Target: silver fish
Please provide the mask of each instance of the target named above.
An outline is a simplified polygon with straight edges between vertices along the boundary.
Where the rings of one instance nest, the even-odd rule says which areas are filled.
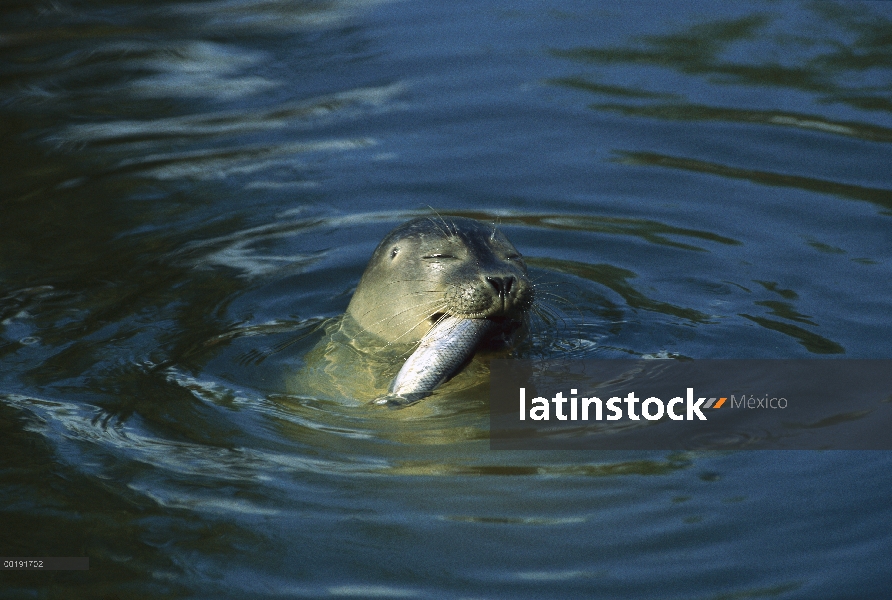
[[[388,395],[375,401],[376,404],[404,405],[417,401],[431,394],[435,388],[455,374],[470,359],[479,343],[493,327],[493,322],[485,319],[469,319],[447,316],[434,325],[422,339],[418,347],[406,361],[392,382],[388,391]]]

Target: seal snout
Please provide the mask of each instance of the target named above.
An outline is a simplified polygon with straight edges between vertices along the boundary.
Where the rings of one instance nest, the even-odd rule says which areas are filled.
[[[533,290],[526,278],[511,274],[479,274],[477,278],[462,281],[448,287],[445,297],[445,307],[448,314],[468,318],[517,317],[528,308],[532,300]]]

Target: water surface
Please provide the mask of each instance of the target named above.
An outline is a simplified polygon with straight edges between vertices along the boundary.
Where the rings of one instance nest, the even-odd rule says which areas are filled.
[[[0,9],[0,175],[3,241],[0,245],[0,554],[7,556],[90,556],[89,572],[3,573],[0,596],[57,598],[438,597],[884,598],[890,584],[890,458],[887,452],[490,452],[485,385],[459,384],[409,409],[391,412],[291,384],[330,321],[342,313],[375,245],[397,223],[435,211],[498,223],[528,261],[555,324],[541,324],[519,354],[530,357],[889,358],[892,226],[892,10],[886,3],[538,2],[298,2],[247,0],[136,3],[12,2]]]

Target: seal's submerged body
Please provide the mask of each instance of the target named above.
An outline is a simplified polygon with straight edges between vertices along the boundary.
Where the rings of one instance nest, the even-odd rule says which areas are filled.
[[[496,347],[509,343],[523,324],[534,295],[523,258],[508,239],[496,229],[472,219],[455,217],[416,219],[399,226],[387,235],[374,252],[345,314],[360,328],[389,345],[419,344],[392,383],[385,401],[410,402],[425,396],[460,369],[480,347]]]

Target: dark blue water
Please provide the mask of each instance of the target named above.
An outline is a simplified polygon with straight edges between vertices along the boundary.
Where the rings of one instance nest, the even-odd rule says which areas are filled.
[[[526,257],[554,325],[539,324],[522,354],[533,357],[890,358],[892,280],[892,9],[888,3],[536,2],[296,2],[248,0],[136,3],[105,1],[6,2],[0,15],[0,556],[89,556],[89,572],[0,572],[0,598],[520,597],[801,598],[886,598],[892,588],[892,465],[888,452],[491,452],[485,386],[454,387],[403,411],[383,411],[298,381],[329,320],[343,313],[374,246],[394,225],[433,211],[496,222]]]

